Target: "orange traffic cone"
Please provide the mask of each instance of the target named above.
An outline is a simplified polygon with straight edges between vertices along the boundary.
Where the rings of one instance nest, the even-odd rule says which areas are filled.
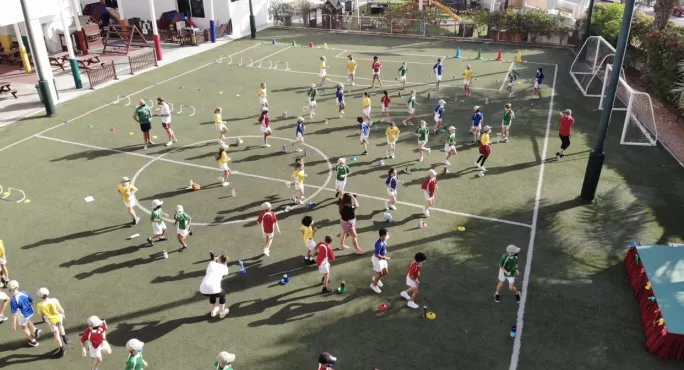
[[[313,42],[310,42],[309,45],[310,48],[313,48],[314,46]]]
[[[502,61],[502,51],[501,48],[498,52],[498,54],[496,60],[497,61]]]

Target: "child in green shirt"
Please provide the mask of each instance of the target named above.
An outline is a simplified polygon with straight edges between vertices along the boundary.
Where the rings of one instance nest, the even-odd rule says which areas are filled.
[[[235,355],[224,351],[218,354],[216,361],[214,365],[216,370],[233,370],[232,366],[232,362],[234,362],[236,357]]]
[[[500,292],[503,287],[506,280],[508,280],[509,286],[509,290],[515,294],[517,304],[520,302],[520,293],[516,288],[514,284],[516,275],[519,275],[518,262],[518,254],[521,249],[513,245],[508,245],[506,248],[506,253],[501,256],[499,263],[499,270],[498,277],[499,281],[497,285],[494,299],[496,303],[500,302]]]

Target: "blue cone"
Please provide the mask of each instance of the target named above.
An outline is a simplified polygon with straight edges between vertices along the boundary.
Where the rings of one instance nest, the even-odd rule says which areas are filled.
[[[461,58],[461,56],[460,47],[457,47],[455,58]]]

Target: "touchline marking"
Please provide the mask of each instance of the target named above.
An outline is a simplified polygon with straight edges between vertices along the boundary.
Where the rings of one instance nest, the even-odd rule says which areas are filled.
[[[398,52],[394,52],[390,50],[375,51],[365,50],[352,50],[346,49],[344,50],[336,48],[328,48],[328,50],[342,50],[342,52],[359,53],[366,53],[370,54],[373,53],[377,55],[382,55],[382,52],[387,52],[397,56],[407,56],[428,57],[432,57],[439,58],[444,57],[440,55],[422,54],[415,54]],[[363,59],[353,58],[359,60]]]
[[[292,46],[288,46],[278,51],[268,55],[260,59],[254,61],[254,63],[265,60],[265,59],[275,55],[284,51],[290,48],[292,48]]]
[[[499,89],[499,91],[502,91],[507,80],[508,79],[511,72],[512,71],[515,64],[515,62],[511,62],[511,63],[506,74],[502,80],[502,83]]]
[[[131,97],[131,96],[147,90],[156,86],[183,76],[201,69],[216,63],[210,62],[167,79],[161,81],[137,91],[126,95],[126,97]],[[0,149],[0,151],[3,151],[32,138],[67,124],[68,123],[63,122],[61,123],[30,136],[8,145]],[[92,113],[113,104],[109,102],[93,109],[76,117],[67,120],[65,121],[71,123]],[[229,55],[231,57],[261,45],[261,42],[251,46]]]
[[[422,62],[414,61],[408,62],[401,60],[383,59],[382,62],[393,63],[402,63],[406,62],[408,64],[420,64],[429,65],[433,65],[436,63],[428,62]],[[373,59],[367,58],[354,58],[355,60],[364,61],[373,61]],[[336,56],[335,58],[342,59],[346,59],[346,55],[345,57],[340,57]]]
[[[339,58],[340,56],[340,55],[344,54],[347,50],[342,50],[341,52],[336,55],[335,54],[335,58]],[[342,58],[347,58],[346,56]],[[335,49],[338,50],[340,49]]]
[[[509,370],[517,370],[519,360],[523,327],[523,318],[525,310],[531,269],[534,250],[534,242],[536,235],[537,226],[545,166],[546,155],[548,148],[552,117],[558,66],[554,66],[554,79],[552,85],[544,143],[540,158],[541,163],[540,166],[538,182],[536,191],[529,243],[526,253],[526,257],[525,268],[523,276],[521,301],[519,305],[516,322],[517,332],[514,343]]]
[[[94,149],[113,152],[145,158],[153,160],[141,168],[132,179],[132,183],[145,168],[155,161],[160,161],[215,171],[222,172],[219,168],[163,158],[163,156],[186,147],[196,145],[203,143],[216,141],[216,139],[207,140],[177,148],[173,151],[166,152],[160,156],[156,156],[124,151],[81,143],[39,135],[35,135],[38,138]],[[501,223],[529,228],[532,225],[519,222],[476,215],[433,207],[431,210],[444,213],[488,221]],[[332,175],[332,168],[329,158],[317,148],[304,144],[320,153],[327,162],[330,170],[328,178],[323,186],[305,185],[305,188],[311,188],[318,190],[306,199],[305,203],[322,191],[336,192],[336,189],[327,187]],[[269,177],[236,171],[232,171],[232,175],[238,175],[255,178],[262,180],[284,183],[290,181],[281,179]],[[199,226],[208,225],[215,225],[246,222],[252,221],[257,218],[231,221],[224,223],[210,223],[208,224],[192,223]],[[365,194],[361,194],[354,192],[358,197],[377,200],[385,202],[385,198]],[[423,205],[409,203],[398,200],[397,204],[423,209]],[[292,142],[294,140],[272,136],[270,138],[288,141]],[[240,137],[261,138],[261,136],[249,135]],[[138,207],[149,214],[149,211],[138,204]],[[298,206],[291,206],[292,210]]]

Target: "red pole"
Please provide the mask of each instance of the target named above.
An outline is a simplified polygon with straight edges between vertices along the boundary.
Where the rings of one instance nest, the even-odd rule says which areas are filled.
[[[156,56],[157,60],[161,61],[163,56],[162,53],[161,44],[156,21],[156,17],[153,0],[148,0],[149,7],[151,19],[153,34],[153,39]]]

